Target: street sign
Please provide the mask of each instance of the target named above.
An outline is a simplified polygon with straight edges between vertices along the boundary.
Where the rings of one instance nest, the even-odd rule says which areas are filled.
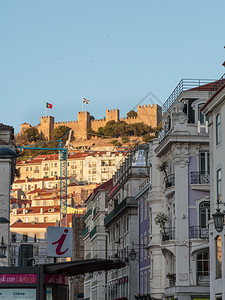
[[[72,228],[64,227],[47,227],[47,256],[50,257],[72,257],[72,244],[73,246],[72,240],[73,242]]]

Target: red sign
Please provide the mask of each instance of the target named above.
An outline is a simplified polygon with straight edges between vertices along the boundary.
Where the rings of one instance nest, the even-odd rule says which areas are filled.
[[[45,275],[44,278],[45,283],[52,284],[58,284],[67,285],[69,284],[68,277],[61,275]]]
[[[37,283],[37,274],[0,274],[0,284],[6,284],[23,283]]]

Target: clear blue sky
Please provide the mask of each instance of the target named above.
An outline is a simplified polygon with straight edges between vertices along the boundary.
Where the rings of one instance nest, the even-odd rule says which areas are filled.
[[[180,80],[184,78],[220,78],[225,71],[222,64],[225,59],[225,25],[224,20],[225,2],[221,0],[214,1],[208,0],[191,0],[187,1],[175,0],[68,0],[6,0],[0,2],[0,37],[1,41],[0,52],[0,123],[12,125],[17,133],[21,123],[28,122],[33,126],[39,124],[41,116],[45,115],[45,102],[53,103],[53,110],[47,110],[57,121],[77,120],[77,112],[82,110],[82,97],[89,99],[91,104],[83,106],[96,118],[104,118],[106,109],[120,109],[120,116],[125,117],[127,112],[135,107],[142,98],[150,91],[157,95],[160,100],[164,102]],[[151,103],[150,97],[143,104]]]

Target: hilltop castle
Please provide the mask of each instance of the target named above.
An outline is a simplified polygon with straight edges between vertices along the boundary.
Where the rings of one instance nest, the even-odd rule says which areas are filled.
[[[51,138],[51,133],[53,129],[63,125],[68,127],[73,130],[74,138],[77,140],[86,140],[91,138],[87,133],[90,129],[97,131],[99,127],[104,127],[108,121],[114,120],[116,122],[120,121],[124,121],[129,124],[139,123],[143,122],[145,124],[156,128],[161,121],[162,115],[162,107],[156,104],[152,105],[141,105],[137,107],[137,116],[130,118],[119,118],[119,109],[111,110],[106,110],[106,118],[102,119],[94,120],[90,117],[90,113],[86,111],[82,112],[78,112],[78,116],[77,121],[55,122],[54,117],[48,116],[41,117],[41,122],[36,127],[40,134],[44,135],[48,140]],[[32,126],[27,123],[23,123],[20,127],[20,133],[21,133]]]

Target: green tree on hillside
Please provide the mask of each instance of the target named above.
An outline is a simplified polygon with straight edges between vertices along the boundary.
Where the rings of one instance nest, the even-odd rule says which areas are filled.
[[[60,139],[67,133],[71,130],[69,127],[63,125],[58,127],[54,129],[53,130],[51,136],[51,140],[58,140]],[[64,143],[68,138],[68,136],[66,136],[63,140]]]

